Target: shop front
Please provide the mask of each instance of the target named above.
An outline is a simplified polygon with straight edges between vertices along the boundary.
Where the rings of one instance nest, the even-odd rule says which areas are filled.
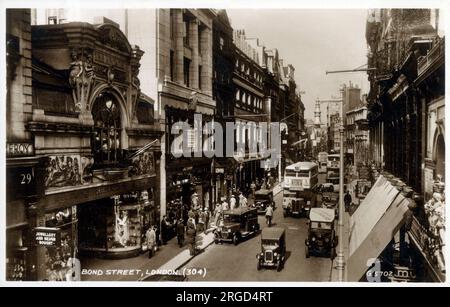
[[[122,258],[136,256],[142,251],[142,247],[145,242],[145,231],[151,226],[155,226],[159,224],[159,210],[155,207],[153,188],[148,190],[136,191],[123,194],[115,195],[88,203],[78,205],[78,221],[79,249],[81,255],[91,255],[108,258]]]

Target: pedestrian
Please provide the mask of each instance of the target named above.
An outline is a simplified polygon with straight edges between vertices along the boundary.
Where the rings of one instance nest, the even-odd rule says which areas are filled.
[[[344,198],[345,207],[345,211],[348,212],[351,204],[352,202],[352,198],[348,190],[347,190],[345,195]]]
[[[236,208],[236,199],[234,195],[235,194],[233,194],[230,199],[230,209],[232,210]]]
[[[222,202],[222,211],[227,211],[231,208],[229,208],[229,204],[227,202],[225,198],[224,198]]]
[[[248,199],[244,196],[243,195],[241,202],[241,207],[247,207],[248,203]]]
[[[245,197],[242,192],[240,192],[239,197],[239,207],[243,207],[243,205]]]
[[[266,220],[268,227],[271,227],[272,223],[273,214],[273,210],[272,205],[268,205],[270,206],[267,206],[265,214]]]
[[[148,253],[148,258],[150,259],[153,255],[154,252],[156,252],[157,243],[156,240],[156,236],[155,227],[151,226],[150,226],[147,231],[146,233],[146,237]]]
[[[184,225],[183,220],[181,217],[177,222],[176,228],[177,232],[177,239],[179,247],[182,247],[184,243],[185,226]]]
[[[195,221],[193,218],[189,218],[188,220],[187,227],[187,242],[189,245],[190,255],[193,256],[195,255],[196,248],[195,244],[196,232],[196,226]]]
[[[205,228],[205,223],[203,211],[200,211],[198,215],[197,231],[199,233],[203,232]]]
[[[205,206],[204,211],[204,215],[205,227],[205,231],[209,229],[210,225],[210,212],[207,206],[206,208]]]
[[[251,193],[253,194],[251,194],[253,199],[255,198],[256,186],[256,185],[255,181],[253,181],[250,186],[251,190]]]
[[[168,240],[169,223],[166,216],[164,215],[162,220],[161,223],[161,237],[162,245],[166,245]]]
[[[214,213],[214,226],[218,227],[218,221],[219,221],[222,210],[222,205],[219,203],[217,203],[216,206]]]

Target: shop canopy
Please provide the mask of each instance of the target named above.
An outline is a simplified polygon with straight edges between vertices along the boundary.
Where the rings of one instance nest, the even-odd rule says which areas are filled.
[[[352,216],[350,220],[349,255],[347,276],[348,281],[359,281],[375,260],[387,246],[404,222],[405,214],[408,210],[409,201],[384,177],[381,174],[378,179],[366,197]]]

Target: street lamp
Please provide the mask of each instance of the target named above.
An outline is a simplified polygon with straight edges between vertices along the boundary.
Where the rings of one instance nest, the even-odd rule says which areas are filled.
[[[338,271],[338,281],[342,282],[344,280],[345,264],[345,260],[343,246],[344,222],[343,220],[344,214],[344,123],[343,104],[343,100],[340,105],[341,121],[341,125],[339,129],[340,135],[340,158],[339,191],[339,221],[338,219],[339,236],[338,237],[340,241],[336,261],[336,268]]]

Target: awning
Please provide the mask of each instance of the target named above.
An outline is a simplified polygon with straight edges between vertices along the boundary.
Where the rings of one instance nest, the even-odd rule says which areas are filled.
[[[352,216],[350,220],[350,228],[348,270],[348,281],[359,281],[369,268],[374,259],[378,257],[392,239],[402,225],[404,221],[405,214],[408,210],[408,205],[409,201],[384,177],[381,174],[378,179],[366,197]]]

